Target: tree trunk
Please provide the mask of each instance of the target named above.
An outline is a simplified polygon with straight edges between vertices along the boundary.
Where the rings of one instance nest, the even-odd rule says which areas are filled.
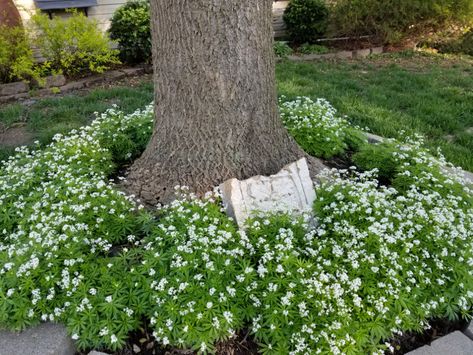
[[[153,136],[145,152],[133,165],[127,180],[127,189],[148,203],[167,202],[173,198],[174,185],[188,186],[192,192],[203,193],[233,176],[240,179],[258,175],[268,175],[276,172],[285,165],[305,155],[285,130],[278,115],[272,30],[272,0],[151,0],[155,101],[155,124]]]

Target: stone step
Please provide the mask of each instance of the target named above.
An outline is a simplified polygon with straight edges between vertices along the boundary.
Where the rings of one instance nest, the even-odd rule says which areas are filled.
[[[430,345],[424,346],[420,348],[408,353],[407,355],[473,355],[473,341],[464,334],[459,331],[456,331],[436,340]]]
[[[62,325],[50,323],[44,323],[35,327],[29,328],[21,332],[15,332],[0,330],[0,355],[74,355],[76,351],[75,344],[68,334],[64,326]]]

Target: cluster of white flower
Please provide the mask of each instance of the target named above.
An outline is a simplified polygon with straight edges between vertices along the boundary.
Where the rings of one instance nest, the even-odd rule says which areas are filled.
[[[406,192],[400,192],[392,187],[380,186],[376,178],[376,172],[358,173],[353,169],[347,172],[327,171],[320,177],[324,183],[317,188],[316,214],[319,218],[318,227],[311,229],[306,225],[296,228],[282,218],[270,220],[271,229],[260,229],[261,223],[251,224],[248,232],[263,253],[259,256],[258,273],[258,288],[249,296],[261,317],[253,319],[253,330],[259,339],[278,348],[281,353],[299,354],[314,353],[366,353],[391,348],[381,342],[396,334],[423,327],[428,319],[468,313],[473,303],[473,215],[472,196],[468,187],[460,184],[462,176],[451,170],[446,171],[437,159],[425,155],[419,163],[425,164],[425,169],[412,179],[410,187]],[[435,166],[439,169],[437,176],[428,171]],[[400,164],[407,170],[412,166]]]
[[[39,320],[59,320],[69,312],[82,312],[89,310],[107,295],[95,292],[88,294],[96,301],[89,300],[84,293],[85,285],[100,284],[100,280],[91,280],[88,271],[93,260],[100,256],[105,257],[113,244],[126,239],[129,230],[133,228],[132,220],[137,208],[132,200],[109,184],[107,175],[113,170],[113,162],[109,148],[131,130],[146,131],[150,129],[135,128],[140,125],[152,125],[152,105],[145,110],[126,115],[114,109],[108,110],[89,125],[66,136],[56,135],[52,143],[43,149],[18,148],[16,155],[1,164],[0,175],[0,290],[9,290],[4,297],[0,297],[1,323],[6,326],[18,328]],[[108,341],[114,344],[115,334]],[[112,136],[108,135],[111,130],[115,132]],[[23,316],[27,311],[28,319]]]
[[[151,296],[151,321],[156,339],[162,343],[168,342],[179,347],[193,347],[198,345],[200,350],[211,349],[217,341],[233,336],[243,326],[245,318],[245,295],[246,289],[255,277],[255,271],[249,264],[248,259],[252,253],[248,239],[243,237],[245,233],[237,233],[234,223],[224,215],[221,207],[215,203],[219,195],[209,194],[203,199],[198,199],[191,194],[187,194],[160,209],[161,218],[151,236],[144,239],[142,243],[145,250],[141,267],[136,268],[137,275],[150,275],[143,286]]]
[[[307,97],[299,97],[291,101],[286,101],[286,97],[282,96],[279,101],[280,114],[284,123],[292,135],[305,151],[315,156],[319,157],[328,158],[342,153],[354,143],[353,141],[355,132],[346,119],[338,115],[336,110],[327,100],[319,98],[315,101]],[[357,139],[363,139],[361,134]]]
[[[376,171],[358,173],[354,167],[346,171],[327,171],[320,178],[315,205],[317,225],[307,215],[298,219],[283,214],[250,220],[246,231],[241,230],[224,214],[216,191],[199,200],[184,188],[178,188],[181,197],[169,205],[157,208],[158,219],[143,211],[107,180],[114,163],[129,159],[144,147],[151,131],[152,111],[150,107],[127,116],[113,108],[100,116],[90,125],[66,137],[56,136],[52,144],[42,150],[18,149],[18,154],[3,164],[0,172],[0,325],[19,328],[40,321],[64,321],[80,347],[122,347],[129,332],[137,329],[142,318],[149,317],[156,339],[164,345],[191,347],[204,353],[214,351],[216,342],[233,337],[244,328],[250,329],[267,354],[368,353],[381,354],[391,346],[384,342],[396,334],[426,326],[428,319],[468,313],[473,303],[473,194],[458,170],[423,150],[418,138],[404,143],[387,142],[386,150],[396,168],[390,186],[380,186]],[[320,156],[341,152],[347,147],[348,125],[326,101],[301,98],[291,103],[281,103],[281,111],[288,128],[311,148],[325,144]]]

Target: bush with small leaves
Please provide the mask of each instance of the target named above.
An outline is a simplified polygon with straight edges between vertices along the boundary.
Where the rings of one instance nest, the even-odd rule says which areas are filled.
[[[109,30],[111,39],[117,42],[120,53],[120,57],[122,61],[133,64],[151,61],[151,43],[150,16],[150,6],[148,0],[133,0],[120,7],[114,14],[111,20],[111,26]]]
[[[73,10],[68,18],[55,17],[51,20],[47,15],[40,13],[36,13],[32,18],[32,22],[35,27],[32,31],[34,31],[34,41],[48,65],[52,70],[61,71],[68,76],[81,76],[90,73],[101,73],[113,65],[120,63],[117,50],[111,49],[109,39],[99,29],[96,21],[87,17],[83,14]]]
[[[324,0],[291,0],[284,13],[283,18],[286,25],[289,38],[295,43],[314,43],[315,40],[321,37],[325,34],[329,12],[328,8]]]

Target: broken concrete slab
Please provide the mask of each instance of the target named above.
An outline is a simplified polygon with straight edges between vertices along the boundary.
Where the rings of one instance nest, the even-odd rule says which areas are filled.
[[[44,323],[35,327],[29,328],[21,332],[0,331],[0,355],[14,355],[18,354],[25,355],[74,355],[76,351],[75,345],[63,325],[48,323]]]
[[[241,181],[237,179],[230,179],[223,183],[220,187],[224,204],[227,210],[228,215],[234,218],[240,228],[244,228],[247,218],[263,213],[281,212],[284,213],[298,213],[310,211],[316,196],[312,181],[310,177],[307,162],[305,158],[296,162],[286,165],[281,171],[274,175],[268,176],[257,176]]]

